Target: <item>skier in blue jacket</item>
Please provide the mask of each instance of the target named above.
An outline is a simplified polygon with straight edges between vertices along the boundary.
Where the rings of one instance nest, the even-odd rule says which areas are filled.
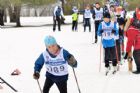
[[[114,74],[117,70],[116,65],[117,67],[117,58],[115,46],[116,46],[115,40],[116,41],[115,39],[118,35],[118,27],[116,22],[111,22],[110,18],[110,14],[109,13],[105,13],[104,15],[104,19],[103,19],[104,21],[100,23],[98,30],[98,36],[101,36],[102,40],[103,47],[105,52],[105,58],[104,58],[106,70],[106,75],[109,71],[109,66],[110,68],[109,63],[109,61],[113,61],[112,62],[114,68],[113,72]]]
[[[39,74],[43,66],[44,65],[45,65],[47,69],[46,74],[46,78],[43,90],[43,93],[49,93],[49,91],[51,87],[54,83],[56,84],[60,92],[61,93],[67,93],[67,88],[68,72],[68,64],[73,67],[77,67],[77,62],[73,55],[69,53],[69,52],[58,45],[54,37],[52,36],[46,36],[44,41],[46,46],[46,50],[42,53],[41,54],[37,59],[35,62],[34,70],[34,74],[33,75],[34,79],[39,79],[40,75],[41,74]]]

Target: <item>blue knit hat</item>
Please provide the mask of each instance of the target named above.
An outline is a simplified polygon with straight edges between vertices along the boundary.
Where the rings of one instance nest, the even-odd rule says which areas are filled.
[[[44,40],[45,45],[48,46],[52,45],[57,44],[56,39],[52,36],[46,36]]]

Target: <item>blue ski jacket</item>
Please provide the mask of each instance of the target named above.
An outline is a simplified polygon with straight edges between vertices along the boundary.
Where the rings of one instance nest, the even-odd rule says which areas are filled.
[[[100,23],[98,29],[98,33],[97,31],[98,36],[101,36],[102,40],[103,47],[105,48],[109,47],[113,47],[117,44],[115,44],[116,39],[115,41],[115,35],[117,38],[118,34],[118,25],[115,21],[114,23],[114,27],[110,29],[108,29],[108,31],[103,29],[103,25],[102,27],[103,23],[104,22],[106,26],[107,27],[111,25],[111,22],[106,23],[106,21],[105,23],[104,21]],[[112,33],[112,30],[116,31],[113,33],[114,34],[114,38],[110,38],[108,39],[102,37],[104,37],[103,34],[105,32],[110,32],[110,36]]]

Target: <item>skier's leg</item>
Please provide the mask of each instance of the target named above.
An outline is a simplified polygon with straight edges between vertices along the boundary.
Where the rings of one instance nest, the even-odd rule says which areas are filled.
[[[111,59],[113,67],[113,74],[115,74],[117,70],[118,58],[117,60],[118,56],[118,50],[116,50],[117,48],[117,46],[113,47],[112,47],[110,51],[111,51]]]
[[[108,68],[109,68],[109,60],[105,60],[105,67]]]
[[[60,92],[61,93],[67,93],[67,81],[62,81],[60,82],[56,82],[56,84]]]
[[[61,31],[61,18],[59,17],[57,18],[58,24],[58,31]]]
[[[99,23],[98,21],[95,21],[95,43],[97,43],[98,39],[97,34]]]
[[[110,49],[108,48],[104,48],[105,56],[104,60],[105,58],[105,70],[106,76],[108,74],[110,67],[109,63],[110,59],[109,61],[110,57]]]
[[[91,25],[90,18],[88,22],[89,28],[89,32],[91,32]]]
[[[115,66],[117,66],[117,59],[113,59],[112,61],[112,65]]]
[[[76,32],[78,30],[77,26],[78,28],[78,22],[76,20],[75,26],[75,30]]]
[[[53,17],[53,31],[57,30],[56,29],[56,19],[57,18]]]
[[[72,31],[74,31],[75,23],[75,21],[73,21],[72,24]]]
[[[86,17],[85,19],[84,17],[84,33],[86,31],[87,21]]]
[[[136,65],[137,72],[139,72],[140,74],[140,50],[134,50],[133,55]]]
[[[105,59],[104,57],[105,63],[105,67],[108,68],[109,66],[109,60],[110,62],[109,58],[110,54],[110,49],[108,48],[104,48],[104,52],[105,56],[104,55]]]
[[[51,79],[47,78],[46,78],[43,90],[43,93],[49,93],[49,91],[51,87],[54,83]]]

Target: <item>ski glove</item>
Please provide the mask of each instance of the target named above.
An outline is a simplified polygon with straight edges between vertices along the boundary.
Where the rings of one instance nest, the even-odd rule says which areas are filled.
[[[104,31],[102,30],[100,30],[101,35]]]
[[[39,79],[40,75],[40,73],[36,71],[35,71],[33,75],[34,80],[35,79]]]
[[[116,32],[116,30],[112,29],[112,32],[110,33],[115,34]]]
[[[92,19],[95,19],[95,15],[91,16],[94,18]]]
[[[77,67],[77,62],[75,58],[73,57],[75,56],[71,56],[67,61],[69,65],[75,68]]]
[[[128,53],[127,51],[124,57],[125,61],[128,57]]]

